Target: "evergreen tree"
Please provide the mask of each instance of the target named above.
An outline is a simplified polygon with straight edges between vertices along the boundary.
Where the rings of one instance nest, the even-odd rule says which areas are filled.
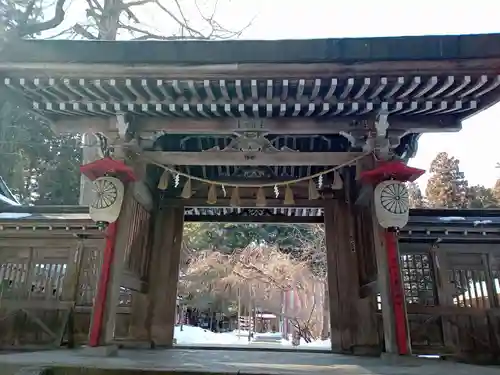
[[[423,195],[419,186],[416,182],[411,182],[407,184],[408,194],[409,192],[409,198],[410,208],[421,208],[425,207],[425,200]]]
[[[498,201],[495,196],[493,189],[487,188],[481,185],[472,186],[469,190],[470,208],[491,208],[498,207]]]
[[[437,208],[467,208],[470,202],[468,184],[464,176],[459,167],[459,160],[449,155],[445,152],[440,152],[436,157],[431,164],[430,171],[432,175],[429,179],[426,191],[426,197],[430,207]]]
[[[311,243],[317,240],[317,234],[313,225],[299,224],[281,225],[277,224],[215,223],[205,222],[207,223],[186,223],[184,231],[185,242],[188,248],[195,250],[208,250],[213,249],[222,252],[231,253],[235,250],[243,249],[250,245],[264,244],[270,246],[275,246],[292,254],[296,251],[300,251],[304,243]]]

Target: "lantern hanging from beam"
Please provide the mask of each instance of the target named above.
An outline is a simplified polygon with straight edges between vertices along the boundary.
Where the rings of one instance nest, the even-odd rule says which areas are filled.
[[[97,178],[93,183],[95,185],[93,190],[94,194],[92,202],[89,209],[91,219],[96,222],[111,223],[116,221],[120,213],[124,195],[124,183],[115,177],[105,176]]]
[[[409,217],[409,197],[407,188],[403,182],[395,180],[388,180],[379,183],[374,190],[374,203],[376,216],[378,221],[383,228],[402,228],[407,224]]]
[[[125,183],[136,181],[136,178],[131,168],[121,161],[108,158],[104,158],[81,166],[79,170],[93,182],[93,197],[92,202],[89,208],[89,213],[92,220],[100,224],[104,227],[108,224],[116,221],[120,213],[124,197]]]
[[[376,216],[378,221],[383,228],[387,228],[398,229],[403,227],[407,224],[409,217],[409,195],[405,183],[414,181],[426,172],[421,169],[410,167],[401,161],[397,160],[390,161],[380,161],[377,167],[368,171],[362,171],[360,174],[360,180],[365,185],[373,186],[373,196]]]

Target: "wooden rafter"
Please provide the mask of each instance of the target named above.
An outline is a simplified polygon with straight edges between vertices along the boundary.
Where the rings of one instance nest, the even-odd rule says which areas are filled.
[[[124,112],[139,116],[212,118],[219,117],[255,117],[259,118],[282,117],[315,117],[320,118],[353,116],[358,117],[385,111],[391,115],[415,118],[421,116],[461,116],[481,108],[481,99],[500,87],[500,76],[495,74],[438,76],[410,75],[382,76],[378,73],[358,77],[354,75],[337,77],[325,76],[294,78],[284,74],[278,79],[247,79],[243,76],[235,79],[200,80],[145,78],[130,77],[122,79],[108,78],[104,79],[70,78],[5,78],[3,84],[7,88],[21,94],[31,101],[33,110],[55,118],[77,118],[81,116],[107,117]]]

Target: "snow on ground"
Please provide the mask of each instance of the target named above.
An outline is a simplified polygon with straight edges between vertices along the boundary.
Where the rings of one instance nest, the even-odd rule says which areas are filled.
[[[281,339],[281,333],[277,332],[256,333],[249,343],[248,336],[249,332],[241,330],[223,333],[217,333],[198,327],[184,325],[175,327],[174,336],[178,345],[194,345],[198,344],[211,345],[223,345],[227,346],[234,345],[247,345],[272,344],[292,347],[291,340]],[[319,340],[307,343],[302,339],[300,347],[315,349],[328,349],[330,346],[330,340]]]
[[[248,344],[248,337],[239,337],[232,332],[224,333],[215,333],[209,330],[206,330],[202,328],[186,325],[181,326],[176,326],[174,332],[174,337],[176,340],[177,344],[203,344],[236,345],[241,345]]]

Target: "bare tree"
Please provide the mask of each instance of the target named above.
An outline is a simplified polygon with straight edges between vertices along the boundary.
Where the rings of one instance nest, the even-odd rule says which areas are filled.
[[[86,20],[75,24],[58,35],[60,36],[65,34],[92,40],[116,40],[121,34],[125,39],[140,40],[201,40],[237,38],[250,25],[251,21],[244,27],[233,31],[227,28],[216,18],[220,0],[213,0],[203,6],[199,4],[197,0],[86,0]],[[145,10],[161,19],[161,25],[152,25],[145,15]],[[167,28],[168,32],[158,27]]]

